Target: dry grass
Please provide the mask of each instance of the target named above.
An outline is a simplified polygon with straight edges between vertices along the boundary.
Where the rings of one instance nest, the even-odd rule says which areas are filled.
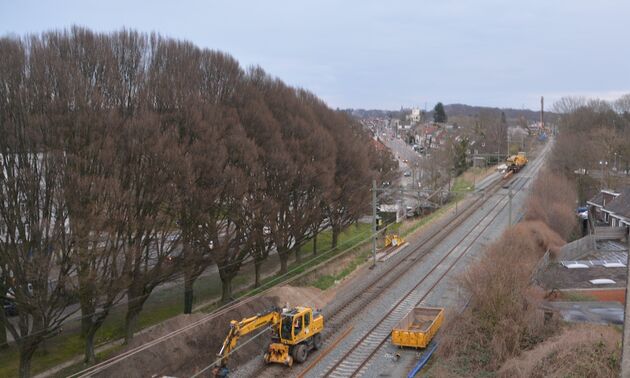
[[[619,368],[621,335],[612,327],[596,325],[581,324],[569,327],[560,335],[540,344],[533,349],[524,353],[519,357],[508,360],[498,372],[497,376],[506,378],[537,377],[618,377],[620,373]]]
[[[545,323],[542,311],[538,310],[538,304],[542,299],[542,292],[529,286],[530,274],[535,264],[548,248],[556,248],[564,243],[560,237],[541,222],[525,222],[507,230],[497,242],[490,246],[480,261],[469,269],[461,279],[463,285],[471,295],[471,301],[467,309],[451,321],[444,334],[437,353],[440,362],[434,367],[432,374],[439,376],[456,376],[477,375],[498,370],[504,361],[532,347],[553,334],[556,327],[555,321]]]
[[[543,171],[532,187],[530,196],[527,202],[527,210],[525,216],[525,220],[533,220],[542,221],[566,240],[576,228],[577,224],[577,220],[574,210],[577,198],[577,194],[574,187],[570,181],[561,176],[553,174],[548,171]]]

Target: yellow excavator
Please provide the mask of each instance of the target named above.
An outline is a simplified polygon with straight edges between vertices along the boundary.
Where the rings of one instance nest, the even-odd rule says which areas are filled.
[[[240,337],[266,326],[270,326],[272,330],[272,340],[263,356],[266,363],[280,363],[290,367],[295,360],[300,363],[306,361],[309,351],[321,348],[322,344],[322,338],[321,333],[324,327],[324,318],[320,311],[307,307],[296,307],[291,309],[279,309],[275,308],[263,313],[237,321],[233,319],[230,323],[230,328],[221,348],[217,355],[220,359],[219,365],[212,370],[216,377],[227,377],[228,373],[227,362],[229,356],[236,347]]]

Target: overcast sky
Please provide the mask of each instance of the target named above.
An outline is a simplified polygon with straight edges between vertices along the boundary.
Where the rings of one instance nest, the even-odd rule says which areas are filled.
[[[62,1],[0,0],[0,34],[18,36],[77,25],[100,31],[112,31],[125,27],[191,41],[203,48],[222,50],[233,55],[245,66],[256,64],[290,84],[310,89],[333,107],[396,109],[405,106],[431,107],[437,102],[520,108],[538,108],[540,95],[545,95],[547,105],[563,95],[581,95],[612,99],[630,91],[630,0],[589,0],[461,0],[405,1],[347,0],[183,1],[86,0]]]

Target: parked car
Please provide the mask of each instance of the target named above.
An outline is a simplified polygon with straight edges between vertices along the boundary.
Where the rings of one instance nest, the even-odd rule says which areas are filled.
[[[2,300],[3,304],[3,308],[5,315],[9,317],[12,316],[16,316],[17,314],[17,310],[16,305],[14,299],[15,298],[14,294],[13,289],[9,288],[6,294],[5,293],[5,298]]]
[[[4,312],[7,317],[17,316],[17,310],[15,302],[11,301],[12,300],[5,299],[3,302],[3,306]]]
[[[584,220],[587,219],[588,219],[588,208],[586,207],[578,207],[576,210],[577,216]]]
[[[408,172],[404,172],[404,176],[406,177],[410,177],[411,175],[411,173],[407,171]]]

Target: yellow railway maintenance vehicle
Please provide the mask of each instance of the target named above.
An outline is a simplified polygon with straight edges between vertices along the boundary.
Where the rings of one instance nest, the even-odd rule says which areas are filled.
[[[386,248],[391,246],[395,247],[400,246],[404,244],[404,240],[399,235],[393,234],[388,234],[387,236],[386,234],[384,246]]]
[[[508,171],[512,171],[515,173],[519,171],[528,163],[528,159],[526,157],[524,152],[520,152],[518,153],[520,154],[511,156],[507,159]]]
[[[220,365],[215,367],[213,371],[215,376],[224,377],[228,376],[227,361],[232,351],[236,348],[239,338],[263,327],[269,326],[272,330],[272,340],[263,356],[266,363],[278,363],[290,366],[296,361],[301,363],[306,360],[310,351],[322,347],[322,338],[321,333],[324,327],[324,318],[320,311],[307,307],[297,307],[290,309],[274,309],[239,321],[231,320],[228,334],[224,341],[221,349],[217,355],[220,359]]]

